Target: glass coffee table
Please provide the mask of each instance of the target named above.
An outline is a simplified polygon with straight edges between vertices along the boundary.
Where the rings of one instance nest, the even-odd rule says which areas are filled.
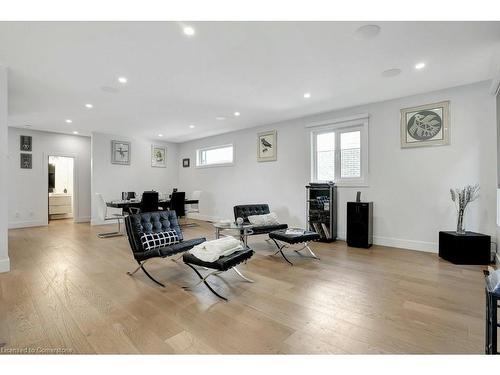
[[[246,247],[247,245],[247,239],[249,234],[250,236],[253,232],[253,225],[249,224],[242,224],[240,225],[236,223],[233,222],[229,223],[214,223],[213,225],[215,228],[215,236],[218,240],[221,236],[225,236],[224,232],[228,232],[232,231],[234,236],[235,232]]]

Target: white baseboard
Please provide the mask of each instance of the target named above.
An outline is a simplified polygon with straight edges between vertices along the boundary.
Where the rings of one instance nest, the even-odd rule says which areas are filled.
[[[8,258],[0,259],[0,273],[9,272],[10,270],[10,259],[7,257]]]
[[[414,250],[434,253],[438,253],[438,244],[434,242],[419,241],[393,238],[388,237],[374,236],[374,244],[383,246],[401,248],[410,250]]]
[[[74,222],[77,223],[83,223],[90,222],[91,220],[90,216],[86,216],[88,217],[82,217],[74,218]]]
[[[410,240],[379,236],[374,236],[373,239],[374,245],[377,245],[404,249],[435,253],[438,253],[438,245],[437,243],[421,241]],[[346,233],[338,233],[337,238],[344,241],[346,240]]]
[[[90,224],[91,226],[95,226],[112,225],[117,226],[117,222],[115,221],[110,221],[94,220],[90,220]],[[123,225],[123,222],[122,223]]]
[[[221,220],[223,219],[214,216],[204,215],[197,213],[188,213],[186,216],[187,218],[204,221],[212,222],[216,222]]]
[[[14,222],[10,222],[8,225],[8,229],[14,229],[31,227],[46,226],[47,226],[47,222],[42,221],[38,220],[39,221],[34,221]]]
[[[39,220],[34,221],[12,222],[11,221],[8,225],[8,229],[15,229],[32,227],[47,226],[48,224],[49,223]],[[90,217],[82,217],[78,218],[74,218],[74,222],[77,223],[83,223],[88,222],[90,221]]]

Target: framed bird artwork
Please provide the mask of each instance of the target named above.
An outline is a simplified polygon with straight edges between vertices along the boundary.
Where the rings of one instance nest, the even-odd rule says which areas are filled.
[[[122,141],[112,140],[111,143],[111,161],[113,164],[130,165],[130,161],[131,143],[126,141]]]
[[[443,145],[449,145],[450,125],[449,119],[450,115],[449,101],[442,102],[429,104],[416,107],[401,109],[401,148]]]
[[[167,149],[165,146],[161,145],[155,145],[154,143],[151,147],[151,166],[154,167],[159,167],[164,168],[166,167],[167,157]]]
[[[268,161],[277,161],[277,130],[272,130],[270,131],[262,132],[258,133],[257,142],[257,159],[259,162]]]

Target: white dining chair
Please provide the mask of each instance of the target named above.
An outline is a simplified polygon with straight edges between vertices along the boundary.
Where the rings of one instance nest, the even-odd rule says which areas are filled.
[[[192,200],[198,200],[198,203],[194,204],[190,204],[188,209],[187,212],[188,213],[199,213],[199,202],[202,192],[203,191],[197,190],[195,191],[194,191],[191,197]]]
[[[99,233],[97,236],[100,238],[107,238],[120,236],[124,235],[121,230],[121,220],[124,220],[125,215],[121,214],[115,213],[108,215],[108,208],[105,200],[102,194],[96,193],[97,198],[98,202],[97,206],[98,210],[98,215],[100,219],[104,221],[117,220],[118,226],[118,231],[113,232]]]
[[[192,204],[187,205],[186,214],[195,213],[199,213],[199,202],[202,192],[203,191],[197,190],[195,191],[194,191],[190,199],[194,200],[198,200],[198,203]],[[194,227],[198,226],[198,224],[194,222],[187,222],[182,225],[182,226],[187,227]]]

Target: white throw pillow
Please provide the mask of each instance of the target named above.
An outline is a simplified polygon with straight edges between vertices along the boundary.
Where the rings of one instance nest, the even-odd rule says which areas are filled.
[[[176,231],[172,230],[169,231],[153,233],[142,233],[140,238],[142,244],[145,251],[152,250],[159,248],[161,248],[175,244],[180,242],[179,238]]]
[[[252,224],[257,226],[278,225],[279,223],[276,213],[272,212],[268,214],[258,215],[254,215],[248,216],[248,221]]]

